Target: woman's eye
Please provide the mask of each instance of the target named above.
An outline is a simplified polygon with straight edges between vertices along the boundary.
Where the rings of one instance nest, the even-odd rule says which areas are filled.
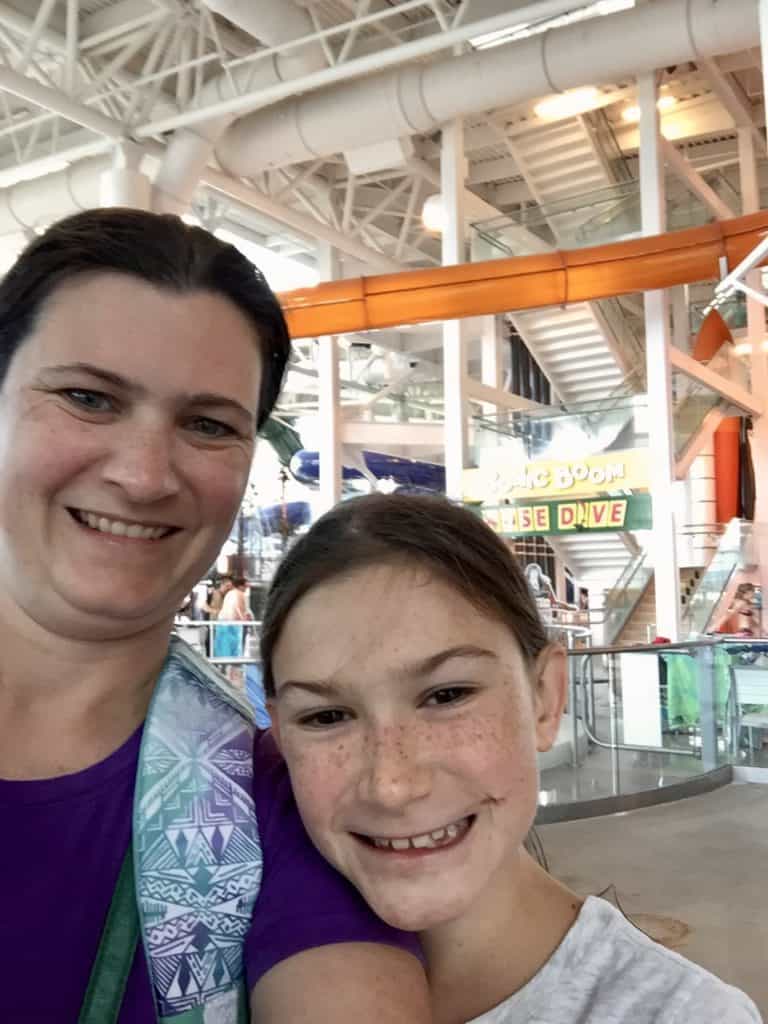
[[[299,724],[307,727],[319,729],[331,727],[342,723],[348,719],[348,713],[339,709],[325,709],[302,716],[299,720]]]
[[[206,417],[195,417],[189,424],[190,428],[197,433],[207,438],[222,438],[235,436],[236,432],[231,426],[222,422]]]
[[[72,403],[85,410],[96,412],[106,412],[113,411],[114,407],[114,402],[111,397],[101,392],[88,389],[81,389],[72,388],[68,389],[64,389],[61,393]]]
[[[466,698],[474,691],[470,688],[465,686],[447,686],[434,691],[428,696],[424,702],[426,706],[433,706],[451,704],[458,702]]]

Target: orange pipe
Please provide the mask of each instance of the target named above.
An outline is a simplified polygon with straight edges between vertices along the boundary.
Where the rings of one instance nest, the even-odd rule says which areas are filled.
[[[730,271],[756,246],[768,228],[768,211],[692,229],[589,248],[375,276],[328,283],[279,294],[292,337],[301,338],[395,326],[404,323],[423,322],[559,305],[716,278],[720,276],[719,259],[725,257]]]

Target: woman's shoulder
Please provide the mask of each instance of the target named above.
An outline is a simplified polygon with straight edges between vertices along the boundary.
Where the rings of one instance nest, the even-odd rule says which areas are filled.
[[[531,1019],[545,1021],[549,1024],[614,1024],[624,1020],[639,1024],[722,1024],[761,1024],[761,1017],[753,1003],[744,993],[720,980],[703,968],[652,940],[605,900],[589,896],[576,922],[550,960],[524,989],[472,1024],[521,1024]]]

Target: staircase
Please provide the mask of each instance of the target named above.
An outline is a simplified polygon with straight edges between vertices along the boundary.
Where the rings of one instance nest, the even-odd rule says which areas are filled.
[[[655,580],[651,577],[641,597],[615,641],[617,646],[629,646],[637,644],[646,644],[652,641],[656,635],[655,620]],[[703,573],[702,569],[686,568],[680,570],[680,589],[681,611],[685,610],[688,601]]]

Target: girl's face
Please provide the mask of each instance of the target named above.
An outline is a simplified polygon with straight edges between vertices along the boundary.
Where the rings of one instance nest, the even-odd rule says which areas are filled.
[[[393,925],[417,932],[461,917],[516,861],[536,811],[538,787],[536,752],[550,747],[556,735],[565,692],[564,656],[558,649],[547,649],[530,672],[510,629],[473,606],[451,586],[421,570],[376,565],[317,587],[296,604],[286,621],[273,660],[276,694],[272,707],[273,719],[306,828],[322,854],[352,881],[379,916]]]

